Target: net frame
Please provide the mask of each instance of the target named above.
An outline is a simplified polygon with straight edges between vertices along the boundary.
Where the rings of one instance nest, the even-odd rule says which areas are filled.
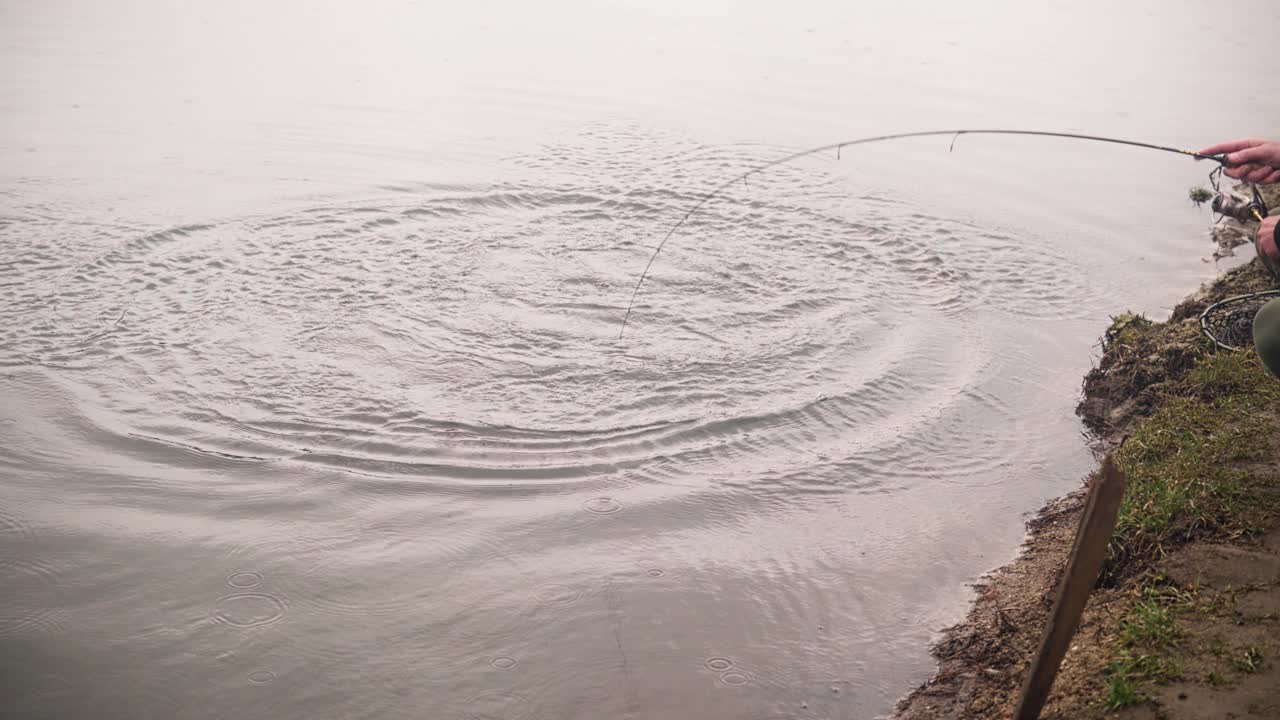
[[[1268,290],[1237,296],[1229,297],[1211,305],[1202,312],[1199,318],[1200,327],[1203,334],[1220,348],[1233,351],[1241,351],[1253,346],[1252,331],[1253,318],[1261,307],[1272,300],[1280,297],[1280,290]]]

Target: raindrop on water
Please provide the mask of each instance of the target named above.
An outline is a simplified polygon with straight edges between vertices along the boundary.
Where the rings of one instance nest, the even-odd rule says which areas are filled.
[[[619,512],[623,507],[621,503],[611,498],[605,497],[590,499],[584,503],[584,507],[590,512],[597,514],[611,514]]]
[[[572,603],[578,600],[580,596],[579,591],[570,586],[559,584],[551,584],[540,587],[534,593],[538,601],[549,604],[567,604]]]
[[[516,659],[506,656],[494,657],[490,662],[490,666],[499,670],[509,670],[514,668],[518,665],[518,661]]]
[[[716,656],[705,659],[705,665],[710,669],[719,672],[727,671],[733,668],[735,664],[733,660],[725,657]]]
[[[286,607],[282,600],[270,595],[258,593],[243,593],[221,597],[216,603],[213,617],[216,621],[239,627],[252,627],[270,624],[280,620],[286,612]]]
[[[253,572],[236,572],[228,577],[227,584],[233,587],[240,588],[249,588],[254,587],[261,583],[262,578],[260,574]]]

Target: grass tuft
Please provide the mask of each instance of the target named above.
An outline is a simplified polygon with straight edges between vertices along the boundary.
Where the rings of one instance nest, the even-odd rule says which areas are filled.
[[[1166,647],[1171,646],[1176,642],[1177,634],[1173,619],[1171,608],[1158,599],[1150,598],[1137,603],[1130,612],[1120,623],[1120,640],[1128,646]]]
[[[1263,655],[1259,649],[1255,647],[1247,647],[1238,656],[1233,659],[1233,664],[1236,669],[1242,672],[1251,674],[1260,671],[1264,665],[1264,659]]]
[[[1108,669],[1107,694],[1105,700],[1106,707],[1112,710],[1117,710],[1143,702],[1145,698],[1139,694],[1136,683],[1124,667],[1119,664],[1114,664]]]
[[[1107,688],[1104,702],[1109,709],[1118,709],[1145,701],[1138,689],[1141,683],[1168,681],[1182,676],[1182,665],[1172,653],[1180,637],[1173,617],[1181,609],[1194,604],[1194,596],[1175,587],[1152,585],[1143,590],[1142,599],[1133,604],[1119,622],[1119,644],[1107,669]]]

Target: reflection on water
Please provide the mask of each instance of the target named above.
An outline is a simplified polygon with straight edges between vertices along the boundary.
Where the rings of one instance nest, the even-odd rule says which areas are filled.
[[[105,17],[87,7],[6,9],[4,182],[0,207],[0,682],[18,717],[864,718],[880,713],[929,670],[926,640],[963,611],[967,581],[1011,555],[1026,511],[1073,484],[1089,464],[1071,408],[1092,341],[1107,313],[1136,302],[1159,309],[1209,270],[1194,260],[1204,217],[1142,212],[1182,198],[1184,184],[1141,187],[1132,154],[1017,142],[967,142],[925,179],[919,160],[945,156],[946,141],[866,153],[865,164],[818,157],[757,176],[701,210],[665,250],[641,292],[626,338],[617,333],[630,290],[661,232],[717,181],[791,149],[727,136],[717,126],[730,114],[758,138],[827,140],[840,99],[812,97],[860,83],[862,98],[884,97],[903,81],[925,93],[882,113],[890,124],[913,102],[947,106],[949,87],[1001,98],[999,81],[950,77],[956,69],[901,64],[903,50],[857,21],[861,12],[888,26],[916,23],[943,43],[911,52],[994,67],[979,46],[999,8],[870,10],[823,3],[784,18],[757,7],[563,4],[563,15],[517,7],[262,8],[241,6],[181,20],[167,4],[134,2]],[[1174,37],[1212,11],[1150,6]],[[1026,182],[1005,172],[1052,160],[1062,174]],[[1121,246],[1109,235],[1141,221],[1156,232]],[[486,59],[477,41],[503,56],[530,48],[524,66]],[[687,60],[701,69],[681,85],[659,77]],[[1077,82],[1058,87],[1108,100],[1114,89]],[[945,118],[978,118],[983,102],[974,99]],[[1127,209],[1095,201],[1123,185]],[[1036,53],[1013,39],[1005,51],[1033,60]],[[1075,6],[1041,11],[1064,24]]]

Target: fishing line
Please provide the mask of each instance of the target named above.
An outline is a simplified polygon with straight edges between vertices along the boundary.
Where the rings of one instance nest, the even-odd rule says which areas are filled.
[[[957,129],[899,133],[862,138],[829,144],[793,153],[758,166],[732,178],[709,191],[685,212],[681,218],[669,229],[657,246],[641,274],[635,287],[622,322],[619,339],[623,336],[640,289],[658,255],[677,230],[681,227],[701,208],[737,182],[745,183],[750,176],[804,157],[834,150],[838,160],[844,148],[853,146],[900,139],[936,136],[953,136],[950,148],[952,151],[959,136],[968,134],[1005,135],[1016,135],[1063,138],[1117,144],[1189,156],[1198,159],[1213,160],[1226,167],[1225,155],[1205,155],[1191,150],[1137,141],[1100,136],[1050,131],[993,129]]]

